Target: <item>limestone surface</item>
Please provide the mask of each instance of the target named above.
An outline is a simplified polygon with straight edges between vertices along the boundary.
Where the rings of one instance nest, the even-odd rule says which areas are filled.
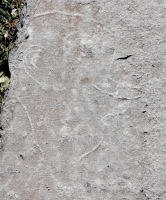
[[[0,200],[149,200],[166,200],[166,55],[166,0],[137,1],[132,0],[27,0],[20,20],[17,44],[10,54],[11,83],[1,114],[1,122],[0,161]]]

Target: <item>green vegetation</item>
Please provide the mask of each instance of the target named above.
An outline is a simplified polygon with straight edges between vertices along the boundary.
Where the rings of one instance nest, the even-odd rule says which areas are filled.
[[[9,51],[14,47],[14,43],[17,36],[17,23],[18,23],[22,8],[23,8],[24,2],[26,0],[1,0],[0,5],[0,107],[3,101],[4,95],[5,90],[8,88],[10,81],[10,73],[8,67],[8,59]]]

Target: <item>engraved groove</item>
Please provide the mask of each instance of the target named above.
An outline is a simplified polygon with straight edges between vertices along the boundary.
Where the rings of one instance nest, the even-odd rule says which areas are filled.
[[[31,129],[31,134],[34,140],[42,155],[42,159],[44,160],[44,152],[38,143],[36,138],[35,135],[34,131],[35,131],[33,123],[30,115],[26,107],[22,102],[20,98],[21,97],[17,97],[17,98],[19,102],[22,106],[26,114],[29,121],[29,122]]]

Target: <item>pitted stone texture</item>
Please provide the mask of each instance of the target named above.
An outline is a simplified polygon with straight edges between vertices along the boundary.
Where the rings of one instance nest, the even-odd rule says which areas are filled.
[[[166,24],[165,14],[166,10],[164,1],[140,1],[78,0],[66,1],[42,0],[38,1],[27,1],[27,11],[31,18],[24,17],[24,25],[20,32],[17,46],[10,54],[10,67],[12,75],[11,86],[2,113],[2,126],[4,126],[1,156],[1,178],[0,195],[1,199],[30,200],[65,200],[69,199],[96,200],[127,200],[166,199],[164,170],[166,154],[165,155],[165,79],[166,75],[165,68],[166,60],[164,55],[166,48],[165,44]]]

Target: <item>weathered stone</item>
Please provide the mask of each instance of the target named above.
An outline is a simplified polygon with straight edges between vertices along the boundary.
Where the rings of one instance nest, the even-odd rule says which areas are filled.
[[[47,0],[34,1],[28,0],[20,24],[20,31],[17,45],[10,54],[11,86],[6,98],[1,117],[2,126],[1,157],[0,175],[1,179],[0,196],[2,200],[14,199],[19,200],[64,200],[68,199],[97,200],[121,200],[166,199],[165,186],[166,182],[165,175],[166,160],[165,139],[166,120],[165,116],[166,102],[165,66],[166,62],[165,55],[166,50],[165,39],[166,31],[165,2],[161,0],[141,1],[121,0],[117,1],[101,0],[63,0],[59,1]]]

